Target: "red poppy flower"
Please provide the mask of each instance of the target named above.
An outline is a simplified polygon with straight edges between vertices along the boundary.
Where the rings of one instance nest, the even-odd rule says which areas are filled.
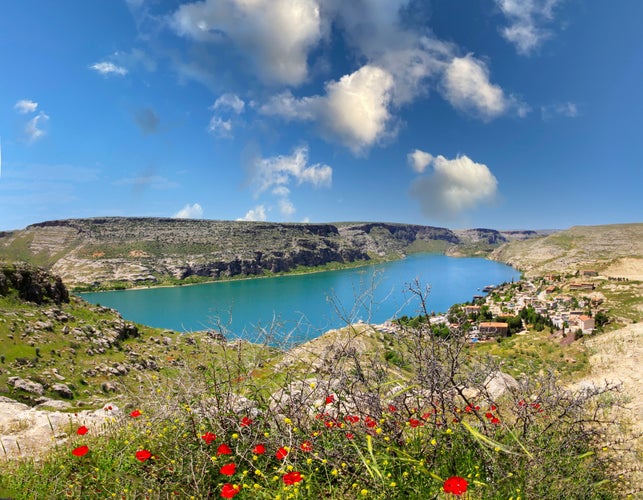
[[[472,412],[472,407],[469,405],[468,404],[465,408],[465,412],[470,413]]]
[[[366,417],[365,420],[367,427],[372,428],[376,426],[378,422],[370,417]]]
[[[140,450],[135,453],[135,458],[140,461],[143,462],[147,461],[152,455],[150,451],[143,449],[144,450]]]
[[[330,420],[329,421],[325,421],[324,423],[327,428],[331,428],[335,426],[335,422]]]
[[[354,438],[354,434],[350,432],[347,432],[345,435],[348,440],[349,438],[349,440]]]
[[[228,445],[224,443],[225,444],[221,444],[217,449],[217,455],[231,455],[232,453],[232,451]]]
[[[413,428],[414,428],[425,425],[421,422],[421,421],[415,418],[410,418],[409,421],[409,425]]]
[[[105,411],[110,411],[112,410],[112,406],[110,405],[106,406],[104,408]]]
[[[82,426],[77,429],[77,434],[79,435],[83,435],[87,434],[88,430],[88,429],[86,426]]]
[[[262,455],[265,453],[266,449],[264,445],[262,444],[257,444],[253,449],[253,453],[257,455]]]
[[[277,451],[275,455],[278,460],[283,460],[288,454],[288,449],[287,451],[284,447],[280,447]]]
[[[237,495],[240,491],[241,489],[239,485],[233,485],[229,483],[227,483],[222,486],[221,493],[221,497],[230,499]]]
[[[388,406],[388,410],[391,412],[397,412],[397,410],[398,410],[396,406],[392,404],[389,404]]]
[[[491,423],[497,425],[501,424],[500,423],[500,420],[496,417],[494,417],[491,419]]]
[[[236,470],[236,464],[234,463],[230,463],[225,465],[220,468],[220,472],[221,474],[231,476],[235,474]]]
[[[76,448],[71,452],[74,456],[81,457],[87,454],[89,450],[88,446],[84,445]]]
[[[253,422],[253,420],[247,417],[243,417],[240,423],[241,427],[250,426]]]
[[[349,423],[355,423],[359,422],[360,418],[359,416],[353,415],[346,415],[344,418],[345,421]]]
[[[300,447],[302,451],[307,452],[311,452],[313,448],[312,443],[309,441],[303,441]]]
[[[140,410],[136,409],[130,413],[130,417],[136,418],[137,417],[141,416],[142,412],[141,414]]]
[[[300,472],[296,471],[292,471],[287,473],[282,477],[283,482],[287,485],[293,485],[301,481],[302,480],[302,476]]]
[[[496,411],[497,409],[498,408],[494,405],[491,405],[490,410],[492,411]]]
[[[457,476],[452,476],[445,481],[443,485],[443,490],[447,493],[451,493],[459,496],[467,491],[468,484],[467,480],[461,477]]]
[[[332,393],[331,395],[327,396],[325,400],[325,404],[331,404],[335,401],[335,397]]]
[[[484,414],[487,419],[492,419],[494,417],[492,413],[488,412]]]
[[[208,446],[212,441],[216,440],[216,436],[215,434],[210,432],[206,432],[205,434],[201,436],[201,440],[202,438]]]

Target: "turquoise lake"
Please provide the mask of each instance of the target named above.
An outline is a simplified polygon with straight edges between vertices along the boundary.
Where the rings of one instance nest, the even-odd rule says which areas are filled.
[[[276,341],[301,342],[318,336],[328,330],[359,321],[380,323],[403,314],[411,316],[419,313],[419,300],[407,289],[417,278],[423,287],[431,286],[427,302],[429,311],[444,312],[455,303],[470,301],[485,285],[494,285],[519,279],[520,272],[503,264],[479,258],[455,258],[437,254],[416,254],[401,260],[352,269],[297,275],[218,282],[196,285],[80,294],[86,301],[117,309],[125,319],[151,326],[185,332],[208,329],[221,330],[229,339],[239,337],[254,341],[264,341],[264,332],[269,331]]]

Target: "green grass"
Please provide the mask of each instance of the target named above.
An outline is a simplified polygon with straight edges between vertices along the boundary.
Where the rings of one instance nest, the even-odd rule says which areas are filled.
[[[617,498],[615,469],[600,437],[607,423],[595,417],[603,412],[600,395],[570,395],[556,387],[553,378],[532,379],[531,385],[493,401],[480,394],[465,401],[453,394],[455,380],[447,372],[433,371],[436,385],[424,385],[414,364],[414,379],[369,379],[333,387],[326,385],[348,373],[352,355],[344,349],[332,377],[324,376],[324,369],[299,373],[287,369],[279,373],[279,385],[298,384],[300,397],[281,407],[268,397],[274,393],[275,379],[256,375],[255,369],[266,360],[239,356],[235,349],[199,345],[199,349],[211,360],[202,369],[178,368],[171,372],[147,375],[150,389],[132,394],[124,403],[124,412],[102,427],[91,428],[88,436],[77,436],[75,426],[67,431],[73,438],[41,460],[13,461],[0,472],[0,486],[14,498],[215,498],[225,491],[238,491],[238,499],[349,499],[353,498],[396,499],[449,498],[443,490],[446,479],[456,476],[466,480],[468,499],[547,498],[591,499]],[[462,352],[456,340],[408,339],[417,352],[426,353],[414,361],[456,370],[455,375],[472,383],[473,369],[459,361]],[[236,408],[241,395],[254,403],[245,410]],[[71,450],[87,445],[89,452],[83,456],[74,456]],[[433,391],[429,397],[420,397],[419,387]],[[221,467],[234,463],[230,476],[223,473]],[[149,451],[150,458],[135,458],[140,450]],[[229,447],[229,454],[220,454],[223,443]],[[368,401],[361,399],[365,393],[377,397]],[[129,416],[138,407],[142,416]],[[216,435],[206,443],[206,433]]]

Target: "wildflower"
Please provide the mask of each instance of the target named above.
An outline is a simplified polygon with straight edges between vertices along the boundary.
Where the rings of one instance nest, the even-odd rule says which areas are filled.
[[[500,423],[500,420],[496,417],[494,417],[491,419],[491,423],[497,425],[501,424]]]
[[[312,443],[309,441],[304,441],[301,445],[300,447],[302,451],[307,452],[311,452],[313,448]]]
[[[396,406],[392,404],[389,404],[388,406],[388,410],[393,413],[398,411],[396,410],[398,410]]]
[[[253,449],[253,453],[257,455],[262,455],[265,453],[266,449],[264,445],[262,444],[257,444]]]
[[[346,438],[350,440],[354,438],[354,434],[350,432],[348,432],[345,434]]]
[[[77,434],[79,435],[83,435],[87,434],[88,430],[88,429],[86,426],[82,426],[77,429]]]
[[[229,483],[225,483],[227,484],[224,484],[221,490],[221,497],[230,499],[237,495],[240,491],[241,489],[239,485],[233,485]]]
[[[473,411],[471,406],[469,405],[468,404],[465,408],[465,412],[467,413],[471,413]]]
[[[135,453],[135,458],[140,461],[143,462],[147,461],[152,455],[150,451],[143,449],[144,450],[140,450]]]
[[[419,420],[415,418],[410,418],[409,421],[409,425],[413,428],[415,428],[419,426],[423,426],[423,423]]]
[[[498,408],[494,405],[491,405],[490,410],[492,411],[496,411],[497,409]]]
[[[360,418],[359,416],[353,415],[346,415],[344,418],[345,421],[349,423],[355,423],[359,422]]]
[[[243,417],[240,423],[241,427],[243,427],[250,426],[253,422],[253,420],[247,417]]]
[[[327,428],[331,428],[334,427],[335,424],[336,423],[331,420],[327,420],[329,421],[325,421],[324,423]]]
[[[331,394],[325,398],[325,404],[332,404],[335,400],[335,396],[332,394]]]
[[[231,476],[235,474],[236,470],[236,464],[234,463],[230,463],[225,465],[220,468],[220,472],[221,474]]]
[[[130,413],[130,417],[136,418],[140,416],[142,414],[140,410],[136,409]]]
[[[285,485],[293,485],[299,482],[303,479],[301,473],[297,471],[292,471],[283,475],[282,479]]]
[[[278,460],[283,460],[288,454],[288,450],[284,447],[280,447],[277,451],[275,455]]]
[[[364,496],[368,495],[368,493],[369,493],[367,489],[362,489],[360,492],[361,495]]]
[[[81,457],[87,454],[89,450],[88,446],[84,445],[76,448],[71,452],[74,456]]]
[[[111,411],[113,409],[111,405],[109,405],[103,408],[105,409],[103,410],[107,411]]]
[[[210,432],[207,432],[201,436],[201,440],[202,438],[208,446],[212,441],[216,440],[216,436],[215,434]]]
[[[485,412],[485,417],[488,419],[492,419],[494,417],[492,413],[491,412],[487,412],[486,414]]]
[[[443,490],[447,493],[451,493],[458,496],[461,495],[467,491],[468,484],[467,480],[459,476],[453,476],[446,479],[443,485]]]
[[[217,455],[231,455],[232,451],[228,445],[224,443],[220,445],[217,449]]]

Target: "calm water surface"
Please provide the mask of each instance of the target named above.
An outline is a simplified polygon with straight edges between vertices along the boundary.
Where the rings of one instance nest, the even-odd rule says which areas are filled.
[[[278,341],[287,338],[296,343],[318,336],[325,331],[358,321],[380,323],[402,314],[413,315],[419,313],[419,300],[408,291],[408,285],[418,279],[422,286],[430,286],[431,290],[428,300],[428,309],[437,312],[445,311],[455,303],[468,301],[485,286],[519,279],[521,273],[503,264],[479,258],[454,258],[436,254],[417,254],[402,260],[353,269],[300,275],[242,280],[165,288],[89,293],[81,294],[87,301],[117,309],[125,319],[152,326],[187,332],[224,326],[227,338],[240,337],[255,341],[262,340],[262,331],[272,331]]]

